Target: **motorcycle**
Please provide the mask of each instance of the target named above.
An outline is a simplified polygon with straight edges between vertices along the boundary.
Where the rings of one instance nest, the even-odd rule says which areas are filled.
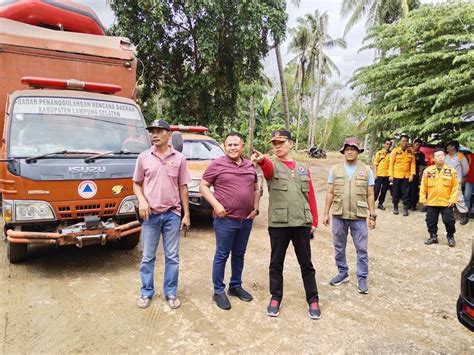
[[[312,157],[318,159],[323,159],[327,158],[327,155],[325,150],[316,146],[314,146],[309,149],[308,154]]]

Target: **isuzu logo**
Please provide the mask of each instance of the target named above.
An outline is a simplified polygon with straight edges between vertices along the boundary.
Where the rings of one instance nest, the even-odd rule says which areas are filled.
[[[106,171],[106,167],[104,166],[76,166],[72,167],[69,167],[68,169],[70,173],[102,173]]]

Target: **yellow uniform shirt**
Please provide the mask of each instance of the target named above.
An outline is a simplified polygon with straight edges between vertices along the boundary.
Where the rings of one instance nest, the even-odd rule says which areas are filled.
[[[456,170],[452,167],[445,164],[440,171],[437,169],[436,165],[429,166],[424,171],[421,183],[420,192],[420,202],[425,203],[429,206],[434,206],[445,207],[451,204],[456,204],[458,197],[458,189],[459,187]]]
[[[386,149],[382,149],[376,153],[373,164],[374,164],[375,168],[375,174],[376,176],[385,177],[389,176],[389,172],[390,154]]]
[[[400,147],[396,147],[390,154],[389,170],[389,176],[394,178],[401,179],[406,179],[413,175],[415,175],[416,171],[415,156],[411,147],[407,147],[405,151]]]

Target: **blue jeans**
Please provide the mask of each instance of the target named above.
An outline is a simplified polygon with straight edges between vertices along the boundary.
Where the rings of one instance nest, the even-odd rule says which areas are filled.
[[[332,219],[332,226],[333,242],[335,249],[335,257],[336,265],[340,273],[348,273],[349,268],[348,267],[346,257],[346,248],[348,232],[350,228],[353,241],[356,249],[357,259],[357,278],[366,278],[368,274],[368,232],[367,221],[364,219],[354,220],[344,219],[333,216]]]
[[[249,219],[243,220],[238,220],[225,217],[223,218],[215,218],[213,223],[216,235],[216,250],[213,263],[212,276],[215,294],[223,293],[225,288],[224,279],[226,261],[232,251],[231,262],[232,272],[229,287],[240,287],[242,283],[242,273],[244,265],[244,257],[250,233],[252,228],[253,220]]]
[[[471,199],[474,188],[474,183],[470,183],[466,182],[465,186],[464,199],[469,212],[471,212],[473,215],[474,213],[474,207],[473,205],[471,209]]]
[[[154,269],[157,250],[161,233],[163,237],[163,246],[165,258],[164,285],[164,292],[165,296],[176,296],[178,283],[179,269],[179,247],[181,218],[173,212],[168,211],[161,214],[152,214],[148,220],[143,222],[142,227],[141,238],[143,253],[140,267],[140,271],[142,283],[141,292],[142,297],[152,298],[154,294]]]

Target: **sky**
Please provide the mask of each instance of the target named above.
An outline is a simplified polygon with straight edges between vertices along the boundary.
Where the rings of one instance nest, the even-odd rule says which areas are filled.
[[[372,50],[366,50],[358,52],[363,45],[363,41],[365,34],[365,21],[362,21],[353,27],[346,37],[347,49],[335,48],[328,51],[328,54],[336,64],[340,71],[340,77],[335,76],[333,80],[339,80],[344,83],[348,81],[357,68],[371,64],[374,54]],[[334,38],[342,37],[347,19],[341,19],[339,12],[341,7],[342,0],[301,0],[299,7],[295,6],[291,1],[287,1],[287,11],[289,16],[287,28],[295,27],[297,18],[303,16],[307,13],[313,13],[317,8],[321,12],[327,11],[329,18],[329,34]],[[109,27],[114,21],[114,15],[108,6],[105,0],[75,0],[75,2],[90,6],[97,14],[103,23],[105,27]],[[277,78],[277,68],[275,52],[271,50],[263,62],[265,74],[275,81]],[[285,64],[293,58],[294,54],[288,52],[289,35],[281,49]],[[422,3],[431,3],[446,2],[442,0],[421,0]],[[350,90],[346,87],[346,94]]]

